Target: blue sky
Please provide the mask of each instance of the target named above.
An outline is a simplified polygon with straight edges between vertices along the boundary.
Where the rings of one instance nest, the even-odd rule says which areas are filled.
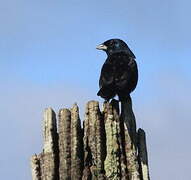
[[[0,32],[0,102],[1,125],[0,130],[1,146],[0,169],[1,179],[11,180],[15,179],[22,180],[31,179],[29,159],[32,154],[40,152],[42,147],[42,113],[45,108],[51,106],[57,112],[59,108],[70,107],[75,101],[79,104],[81,112],[81,119],[83,119],[84,106],[87,101],[94,99],[103,102],[103,100],[97,97],[99,73],[107,55],[95,49],[96,45],[110,38],[120,38],[126,41],[136,55],[139,68],[139,81],[136,91],[132,94],[135,114],[137,118],[137,126],[146,129],[151,179],[159,180],[182,180],[191,179],[189,158],[191,149],[190,138],[190,116],[191,98],[190,94],[191,88],[191,41],[190,0],[165,0],[146,1],[130,0],[82,1],[76,0],[66,1],[32,0],[34,1],[14,0],[0,1],[0,21],[1,25]]]

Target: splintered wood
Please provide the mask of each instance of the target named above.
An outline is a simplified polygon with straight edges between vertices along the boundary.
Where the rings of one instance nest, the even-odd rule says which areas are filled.
[[[32,179],[35,180],[102,180],[149,180],[148,162],[145,133],[142,129],[136,130],[136,124],[135,117],[133,113],[131,99],[129,99],[125,102],[122,102],[122,113],[119,112],[119,102],[113,99],[111,103],[104,103],[102,112],[100,110],[98,101],[91,101],[87,103],[86,108],[85,116],[82,129],[79,114],[79,110],[76,104],[70,109],[60,109],[58,116],[58,132],[57,129],[57,122],[55,112],[50,108],[46,109],[44,113],[43,134],[43,151],[38,155],[33,155],[31,161]]]

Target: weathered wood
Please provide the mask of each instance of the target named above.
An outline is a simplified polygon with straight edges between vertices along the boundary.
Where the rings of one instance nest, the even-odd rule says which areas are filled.
[[[104,167],[105,149],[104,128],[104,124],[103,119],[101,113],[99,109],[99,106],[97,101],[91,101],[87,103],[85,116],[84,125],[84,136],[83,140],[84,144],[84,167],[83,178],[81,179],[104,179]]]
[[[119,102],[113,99],[111,103],[105,102],[103,105],[103,112],[100,111],[98,101],[91,101],[87,103],[84,122],[82,130],[79,115],[79,110],[76,104],[70,109],[62,109],[59,111],[58,130],[58,134],[57,132],[55,112],[49,108],[45,110],[44,117],[43,133],[44,141],[43,152],[38,155],[34,155],[31,159],[32,177],[33,180],[109,180],[149,180],[148,164],[145,135],[143,130],[139,129],[138,134],[136,131],[136,124],[135,117],[133,112],[131,98],[124,102],[122,102],[121,113],[119,111]]]
[[[106,179],[114,179],[119,180],[123,178],[123,179],[127,179],[127,171],[125,157],[124,150],[122,142],[122,137],[121,131],[123,131],[120,127],[119,108],[118,102],[113,100],[111,103],[105,103],[104,106],[104,118],[105,122],[106,140],[107,153],[106,158],[104,164],[105,165]]]
[[[83,136],[80,123],[78,106],[76,104],[70,109],[72,110],[66,109],[61,109],[59,113],[59,164],[60,180],[69,180],[67,179],[76,180],[80,180],[82,176],[82,169],[83,163],[82,165],[83,153],[83,144],[82,140]]]
[[[141,180],[139,169],[138,159],[137,154],[137,139],[136,126],[136,122],[134,114],[132,108],[132,103],[130,95],[126,100],[121,102],[121,111],[122,109],[121,116],[121,122],[123,123],[122,127],[124,125],[125,140],[124,141],[125,145],[125,149],[127,165],[128,175],[130,180]]]
[[[58,164],[59,166],[58,159],[58,137],[57,130],[56,117],[55,112],[50,108],[46,108],[44,114],[43,137],[43,141],[44,143],[43,148],[43,152],[39,155],[41,172],[41,179],[44,180],[57,180],[59,179],[58,175],[59,177]]]
[[[150,180],[149,174],[148,163],[147,147],[146,146],[146,138],[145,133],[143,129],[139,129],[138,132],[138,153],[139,151],[138,155],[139,153],[138,159],[139,157],[139,164],[141,176],[143,180]]]
[[[83,135],[81,127],[81,124],[79,116],[79,109],[77,105],[78,104],[74,104],[72,108],[71,109],[71,179],[74,180],[80,180],[82,176],[83,164]]]
[[[40,160],[38,156],[36,154],[32,156],[31,159],[31,163],[32,177],[33,180],[41,180],[40,164]]]
[[[71,128],[71,111],[70,113],[69,109],[61,109],[59,112],[59,129],[58,127],[59,133],[59,164],[60,180],[66,180],[70,179],[71,175],[71,132],[70,134]]]
[[[140,178],[139,167],[137,155],[137,152],[134,146],[135,145],[132,145],[131,139],[126,124],[124,124],[125,141],[125,148],[126,158],[127,164],[128,176],[130,180],[141,180]]]

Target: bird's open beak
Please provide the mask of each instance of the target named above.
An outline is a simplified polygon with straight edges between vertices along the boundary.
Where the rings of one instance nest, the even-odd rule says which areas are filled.
[[[101,50],[107,50],[107,46],[103,45],[105,44],[101,44],[97,46],[96,49]]]

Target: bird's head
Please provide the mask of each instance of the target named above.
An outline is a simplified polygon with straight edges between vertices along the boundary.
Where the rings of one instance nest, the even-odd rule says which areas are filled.
[[[101,44],[96,47],[96,49],[105,51],[106,52],[108,56],[113,54],[123,52],[128,53],[129,56],[135,58],[135,56],[129,48],[127,44],[123,41],[119,39],[112,39],[108,40]]]

